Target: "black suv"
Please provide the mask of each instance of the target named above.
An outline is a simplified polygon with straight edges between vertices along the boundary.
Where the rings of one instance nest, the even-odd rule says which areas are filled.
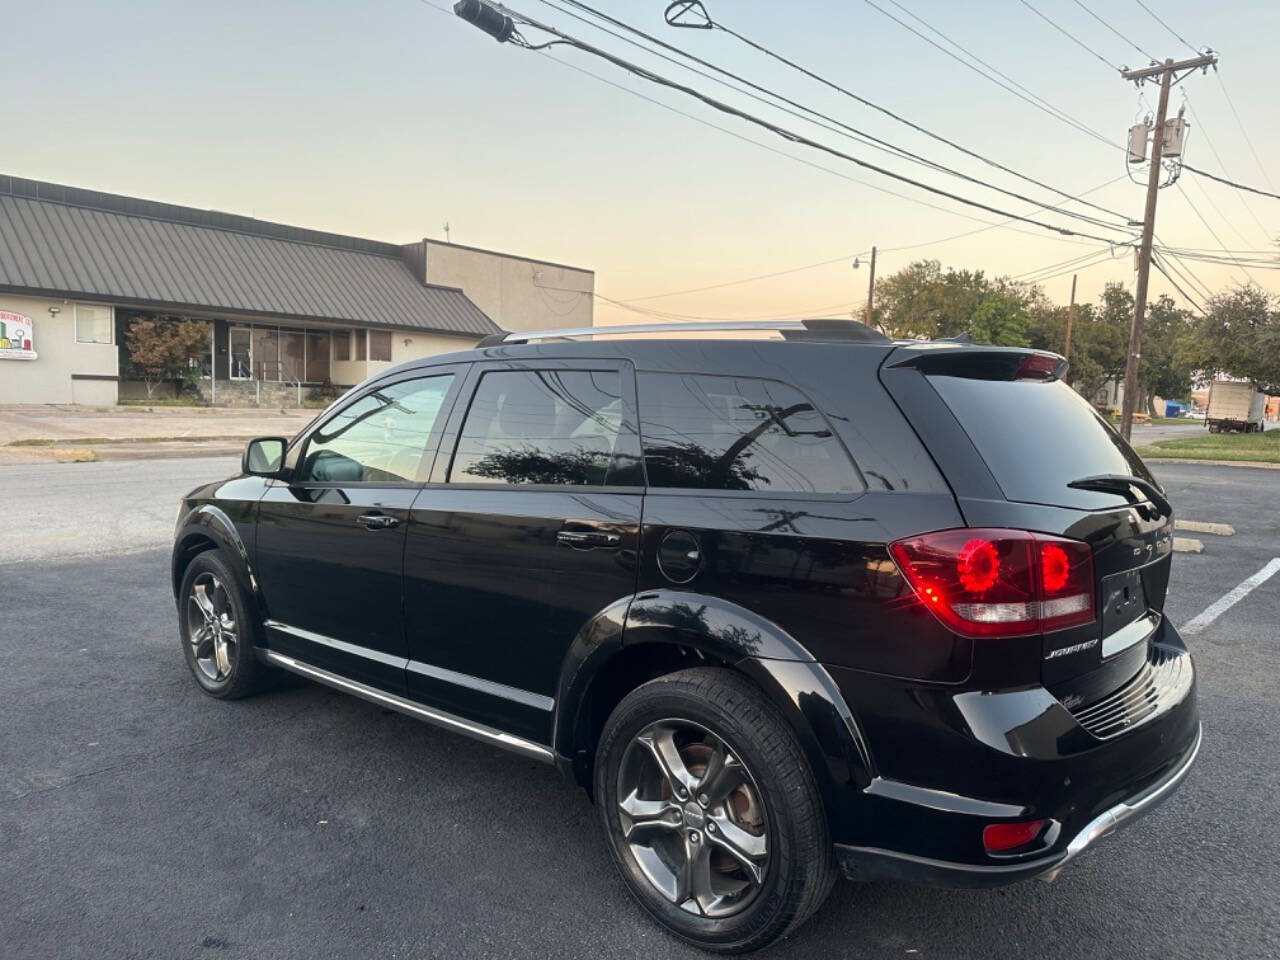
[[[891,342],[856,322],[775,323],[783,339],[584,338],[584,331],[494,337],[470,352],[409,362],[354,388],[295,438],[250,442],[240,476],[195,490],[183,501],[171,562],[185,656],[200,687],[214,697],[240,698],[286,670],[557,767],[593,796],[614,861],[640,905],[677,936],[711,950],[742,953],[780,938],[820,906],[836,874],[979,887],[1054,874],[1096,840],[1168,796],[1188,771],[1201,741],[1191,657],[1163,611],[1171,561],[1172,508],[1130,447],[1060,378],[1066,362],[1052,353],[951,342]]]

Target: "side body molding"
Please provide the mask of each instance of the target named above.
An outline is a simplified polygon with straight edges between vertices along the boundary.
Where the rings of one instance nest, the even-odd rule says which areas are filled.
[[[658,590],[619,600],[598,615],[579,634],[566,657],[559,684],[553,742],[558,764],[581,781],[591,773],[573,766],[580,757],[584,706],[593,682],[614,656],[643,647],[661,647],[690,652],[689,666],[708,661],[732,666],[759,686],[792,726],[814,770],[833,817],[849,810],[849,795],[867,787],[874,775],[872,761],[855,717],[828,673],[797,640],[775,624],[738,605],[710,596],[673,590]]]

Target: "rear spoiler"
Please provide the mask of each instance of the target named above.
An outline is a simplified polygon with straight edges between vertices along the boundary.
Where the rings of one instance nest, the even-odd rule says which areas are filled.
[[[938,374],[988,380],[1058,380],[1065,375],[1069,364],[1065,358],[1055,353],[1019,347],[975,346],[953,341],[923,341],[917,344],[901,346],[886,359],[885,368],[913,367],[927,374]]]

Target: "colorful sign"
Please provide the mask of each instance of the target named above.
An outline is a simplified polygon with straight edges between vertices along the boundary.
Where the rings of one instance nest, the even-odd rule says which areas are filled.
[[[37,354],[34,349],[33,320],[27,316],[13,312],[0,310],[0,359],[37,359]]]

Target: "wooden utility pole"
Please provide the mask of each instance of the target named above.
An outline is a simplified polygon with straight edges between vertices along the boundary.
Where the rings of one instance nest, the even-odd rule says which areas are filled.
[[[1071,337],[1074,318],[1077,280],[1077,274],[1073,274],[1070,301],[1068,311],[1065,336],[1064,359],[1069,360],[1071,348]]]
[[[871,250],[870,259],[870,271],[869,287],[867,301],[865,322],[867,326],[874,326],[873,312],[874,308],[874,289],[876,257],[876,248],[874,245]]]
[[[1143,69],[1122,71],[1122,78],[1139,82],[1159,76],[1161,85],[1155,124],[1152,134],[1152,151],[1142,232],[1138,256],[1138,274],[1135,295],[1135,305],[1126,357],[1121,423],[1121,432],[1127,441],[1131,437],[1132,422],[1138,389],[1137,382],[1142,330],[1147,304],[1150,266],[1158,192],[1162,172],[1161,168],[1169,92],[1175,73],[1182,70],[1206,67],[1218,61],[1212,53],[1177,62],[1170,59]]]

